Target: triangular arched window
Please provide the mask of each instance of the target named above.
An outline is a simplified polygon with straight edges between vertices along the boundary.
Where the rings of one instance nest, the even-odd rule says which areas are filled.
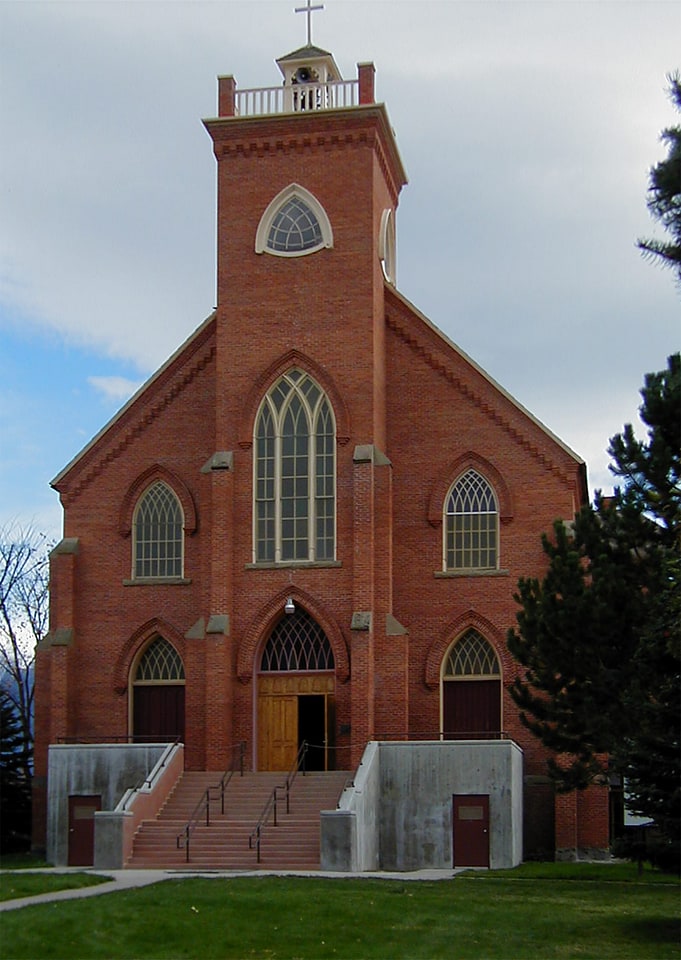
[[[333,235],[330,223],[322,205],[309,191],[297,184],[291,184],[282,191],[270,202],[261,219],[257,230],[255,247],[256,253],[268,253],[276,256],[295,257],[304,255],[333,246]]]

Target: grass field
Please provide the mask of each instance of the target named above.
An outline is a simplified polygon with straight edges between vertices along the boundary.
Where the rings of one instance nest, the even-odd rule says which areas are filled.
[[[170,880],[142,889],[65,902],[32,906],[2,915],[2,952],[4,958],[80,958],[252,958],[483,958],[513,960],[584,958],[640,960],[679,960],[679,883],[658,874],[648,874],[638,883],[633,865],[614,866],[549,864],[540,869],[529,866],[501,874],[471,873],[438,882],[262,877]]]
[[[0,874],[0,902],[4,901],[32,896],[43,893],[92,886],[104,882],[111,878],[83,873],[32,873],[24,871]]]

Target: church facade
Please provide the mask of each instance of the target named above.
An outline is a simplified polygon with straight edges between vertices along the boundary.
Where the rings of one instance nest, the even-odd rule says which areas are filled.
[[[507,651],[504,634],[515,621],[514,591],[519,577],[542,573],[541,535],[557,517],[569,522],[587,497],[585,464],[399,293],[395,283],[395,218],[405,173],[384,104],[375,102],[373,64],[359,64],[357,78],[344,81],[331,54],[310,44],[278,61],[283,85],[241,92],[232,77],[220,77],[218,117],[205,122],[218,164],[217,308],[166,363],[53,482],[64,508],[64,537],[52,554],[50,631],[36,653],[35,833],[38,846],[44,836],[49,744],[182,740],[186,769],[224,771],[233,745],[245,741],[247,766],[254,770],[289,770],[303,740],[310,744],[308,760],[317,769],[355,769],[369,742],[514,741],[523,756],[526,855],[571,855],[608,846],[608,795],[605,787],[556,798],[545,776],[545,752],[522,726],[507,689],[519,670]]]

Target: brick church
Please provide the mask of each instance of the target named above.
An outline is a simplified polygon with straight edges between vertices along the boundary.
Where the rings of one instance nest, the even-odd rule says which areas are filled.
[[[86,752],[95,744],[182,743],[184,770],[224,772],[234,745],[243,742],[248,771],[288,771],[305,740],[309,768],[356,771],[369,745],[429,746],[441,758],[450,744],[466,745],[468,765],[496,745],[512,744],[521,760],[516,803],[524,855],[574,856],[608,846],[608,790],[603,787],[556,798],[545,775],[545,751],[522,726],[507,689],[518,670],[504,644],[517,609],[512,597],[519,577],[542,573],[541,535],[557,517],[569,521],[587,498],[585,463],[483,371],[398,291],[395,272],[396,212],[406,176],[385,105],[375,100],[373,64],[359,64],[356,78],[344,81],[331,53],[309,44],[276,61],[284,81],[266,89],[239,90],[232,76],[219,77],[218,116],[205,122],[217,162],[217,308],[53,482],[64,509],[64,537],[52,553],[50,630],[36,657],[35,845],[55,844],[55,804],[96,791],[83,780],[58,787],[59,745]],[[445,822],[450,830],[452,785],[445,774]]]

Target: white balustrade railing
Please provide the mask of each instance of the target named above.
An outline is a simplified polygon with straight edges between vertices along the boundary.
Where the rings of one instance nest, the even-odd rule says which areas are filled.
[[[304,83],[287,86],[239,90],[235,91],[235,116],[251,116],[333,109],[356,106],[359,104],[359,80],[352,80],[324,83]]]

